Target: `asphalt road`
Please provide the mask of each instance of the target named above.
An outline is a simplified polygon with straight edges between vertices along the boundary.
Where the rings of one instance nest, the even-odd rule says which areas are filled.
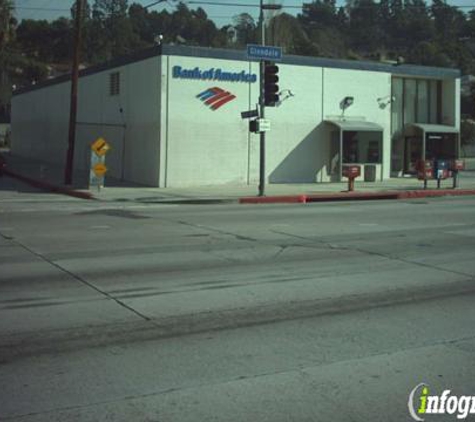
[[[421,382],[427,383],[435,394],[449,388],[457,395],[475,395],[475,211],[475,197],[464,197],[423,200],[353,202],[288,205],[173,205],[87,201],[38,192],[7,178],[0,178],[0,420],[29,421],[394,421],[411,421],[407,404],[410,391]],[[426,415],[426,420],[456,420],[455,415]]]

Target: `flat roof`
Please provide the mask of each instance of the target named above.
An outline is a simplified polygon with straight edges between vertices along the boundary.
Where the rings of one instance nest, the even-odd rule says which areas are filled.
[[[395,76],[435,78],[433,79],[449,79],[461,77],[460,69],[433,67],[404,64],[396,65],[378,62],[336,59],[302,56],[284,54],[282,59],[279,63],[291,65],[356,70],[360,70],[390,73]],[[259,60],[247,58],[247,53],[245,49],[241,50],[219,49],[215,48],[171,45],[161,45],[138,51],[126,56],[119,57],[107,62],[89,67],[80,71],[79,75],[82,77],[90,75],[162,55],[170,56],[195,57],[254,62]],[[21,88],[13,92],[14,96],[53,85],[69,81],[71,77],[69,73],[61,76],[43,81],[35,85]]]
[[[406,125],[406,129],[408,127],[414,127],[421,130],[426,133],[459,133],[459,130],[454,126],[436,124],[418,123],[412,123]]]
[[[351,131],[372,132],[383,132],[383,127],[375,123],[361,120],[348,120],[342,119],[340,120],[325,120],[325,122],[329,123],[337,127],[342,131]]]

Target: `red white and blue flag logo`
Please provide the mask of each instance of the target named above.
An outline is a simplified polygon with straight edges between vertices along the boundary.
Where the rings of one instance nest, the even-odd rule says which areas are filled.
[[[213,111],[216,110],[222,106],[236,98],[236,96],[227,91],[224,90],[218,87],[214,87],[206,90],[197,95],[197,99],[198,98],[205,104],[210,107]]]

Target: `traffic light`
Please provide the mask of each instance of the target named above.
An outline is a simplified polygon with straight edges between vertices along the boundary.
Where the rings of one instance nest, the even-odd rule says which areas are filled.
[[[279,88],[278,84],[279,79],[278,75],[279,67],[274,63],[269,61],[265,61],[264,66],[264,105],[274,107],[279,100]]]

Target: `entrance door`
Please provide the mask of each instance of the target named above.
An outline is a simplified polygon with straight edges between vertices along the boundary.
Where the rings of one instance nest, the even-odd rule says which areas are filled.
[[[340,156],[340,131],[332,131],[331,134],[330,146],[329,167],[329,174],[331,182],[336,182],[340,181],[340,167],[341,163]]]
[[[414,174],[417,172],[416,165],[417,160],[422,159],[422,139],[419,137],[406,137],[405,140],[404,168],[404,174]]]

